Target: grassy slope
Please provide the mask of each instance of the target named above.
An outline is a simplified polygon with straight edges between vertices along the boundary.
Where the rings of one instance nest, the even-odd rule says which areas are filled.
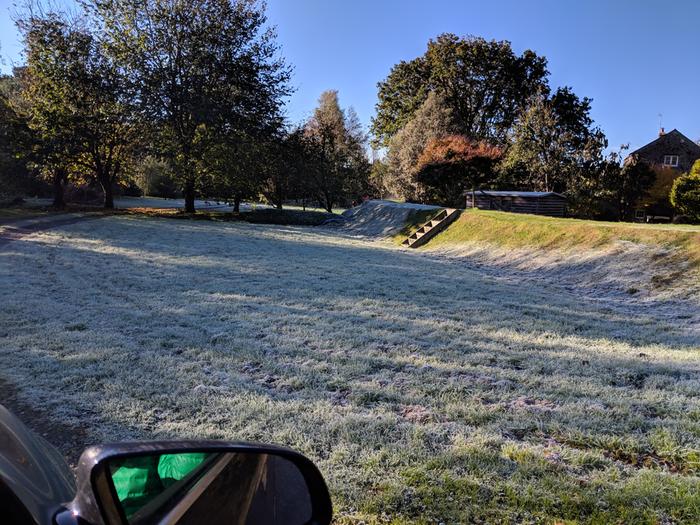
[[[465,213],[445,231],[441,233],[430,242],[430,247],[478,241],[514,248],[533,247],[543,249],[602,248],[621,240],[650,245],[676,249],[688,258],[696,268],[700,266],[700,227],[687,225],[617,223],[571,219],[565,219],[491,211],[470,210]]]

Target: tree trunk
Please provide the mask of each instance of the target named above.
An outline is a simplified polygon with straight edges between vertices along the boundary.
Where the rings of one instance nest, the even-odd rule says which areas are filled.
[[[55,169],[53,173],[53,207],[58,208],[65,208],[64,192],[64,188],[63,183],[65,177],[63,170],[59,169]]]
[[[102,187],[104,195],[104,209],[114,209],[114,201],[112,184],[108,181],[109,182],[101,182]]]
[[[332,213],[333,204],[333,200],[329,193],[328,192],[324,192],[324,208],[330,213]]]
[[[194,181],[188,179],[185,184],[184,190],[185,204],[185,213],[195,213],[195,196]]]
[[[240,208],[241,198],[238,194],[234,198],[234,202],[233,211],[234,213],[238,213],[240,212]]]

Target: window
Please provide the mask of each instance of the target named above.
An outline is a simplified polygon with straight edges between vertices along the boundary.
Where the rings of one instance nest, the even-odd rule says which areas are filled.
[[[665,154],[663,163],[665,166],[676,167],[679,165],[679,156],[677,155],[666,155]]]

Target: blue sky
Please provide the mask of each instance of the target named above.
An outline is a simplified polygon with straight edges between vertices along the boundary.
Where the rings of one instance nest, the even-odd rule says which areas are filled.
[[[700,0],[590,0],[584,1],[556,0],[460,0],[401,1],[395,0],[268,0],[268,14],[271,22],[276,25],[283,54],[294,67],[293,85],[298,89],[288,102],[287,114],[293,122],[309,116],[320,93],[326,89],[338,89],[342,105],[355,107],[363,123],[368,125],[376,102],[376,84],[387,75],[393,64],[422,55],[429,39],[443,32],[510,40],[517,53],[529,48],[548,58],[552,86],[570,85],[579,96],[593,97],[593,117],[607,135],[612,148],[628,141],[634,149],[657,136],[660,112],[667,130],[677,128],[694,140],[700,139]],[[19,59],[19,43],[9,12],[12,0],[0,0],[0,52],[5,62],[4,71]]]

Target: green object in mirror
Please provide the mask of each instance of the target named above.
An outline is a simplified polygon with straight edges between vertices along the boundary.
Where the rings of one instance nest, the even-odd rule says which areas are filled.
[[[149,455],[139,454],[111,458],[107,464],[109,476],[113,488],[112,495],[121,521],[133,525],[149,525],[157,523],[167,523],[181,525],[194,525],[202,523],[209,525],[252,525],[279,524],[300,525],[309,523],[313,515],[312,499],[304,474],[296,464],[284,457],[254,451],[206,452],[189,450],[178,453],[153,453]]]
[[[111,476],[115,491],[127,518],[130,519],[135,513],[164,492],[168,488],[183,480],[213,454],[203,453],[179,453],[125,458],[110,465]]]

